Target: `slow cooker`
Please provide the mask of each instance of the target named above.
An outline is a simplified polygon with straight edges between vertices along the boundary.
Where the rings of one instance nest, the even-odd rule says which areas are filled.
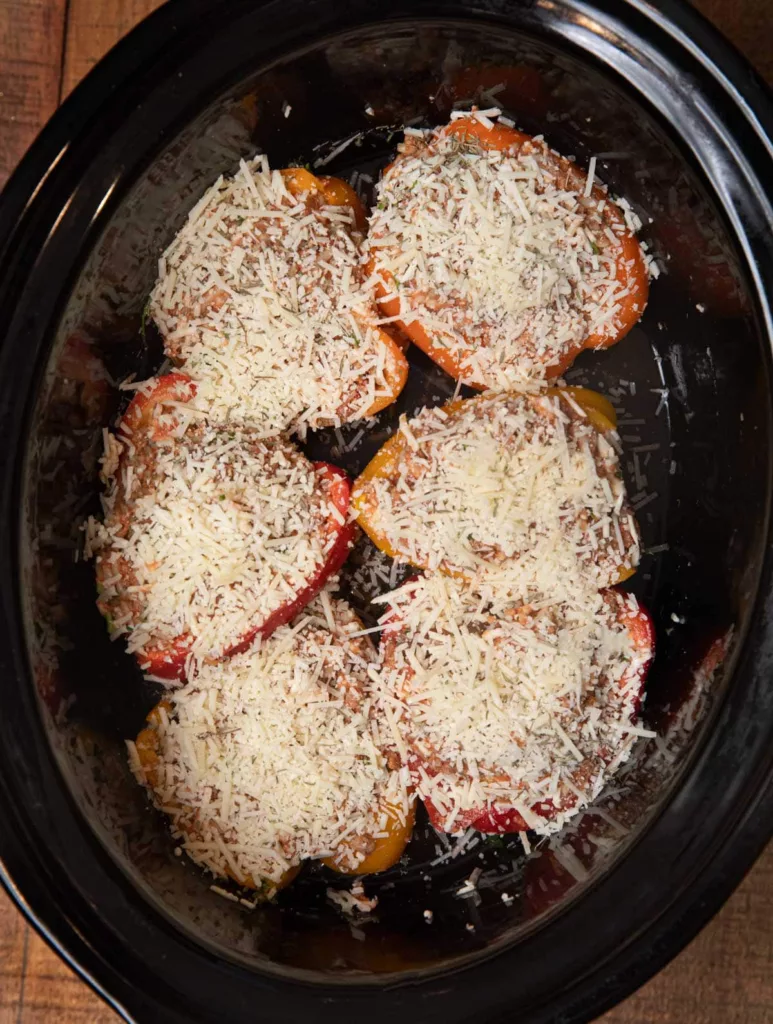
[[[47,940],[128,1020],[145,1022],[337,1021],[587,1021],[638,986],[679,950],[721,905],[770,836],[773,805],[773,583],[771,576],[771,299],[773,295],[773,110],[766,90],[742,59],[690,7],[665,0],[340,0],[172,0],[129,35],[85,80],[47,126],[12,178],[0,203],[1,369],[0,876],[16,901]],[[121,408],[120,380],[152,374],[163,360],[159,340],[143,314],[160,255],[208,185],[260,149],[276,167],[298,162],[371,184],[393,153],[404,125],[439,125],[456,107],[483,95],[520,125],[586,165],[629,201],[659,272],[644,319],[618,347],[578,359],[569,379],[604,390],[618,407],[628,483],[642,527],[646,555],[631,587],[655,616],[659,649],[648,683],[645,719],[658,738],[643,739],[626,771],[586,814],[548,842],[523,844],[517,837],[442,847],[424,822],[400,866],[364,883],[379,905],[367,921],[349,921],[332,906],[326,890],[346,883],[313,869],[273,903],[252,908],[212,891],[212,881],[177,853],[165,827],[130,775],[124,749],[156,698],[118,645],[111,645],[96,607],[92,568],[80,558],[83,520],[98,507],[100,438]],[[309,451],[331,454],[355,474],[403,413],[447,396],[454,384],[414,351],[409,387],[355,452],[324,431],[308,439]]]

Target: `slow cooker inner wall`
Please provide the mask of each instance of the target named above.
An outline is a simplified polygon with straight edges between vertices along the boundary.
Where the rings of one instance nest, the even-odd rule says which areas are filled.
[[[753,453],[768,444],[761,340],[733,239],[711,201],[711,193],[660,119],[600,69],[534,40],[492,29],[435,22],[391,25],[330,40],[241,81],[163,142],[142,177],[122,195],[111,195],[112,216],[76,280],[53,345],[30,436],[23,550],[30,655],[52,744],[78,805],[135,886],[199,940],[256,963],[317,971],[383,973],[450,962],[516,940],[583,893],[633,841],[678,780],[679,768],[699,743],[729,671],[733,643],[745,630],[759,566],[766,484],[755,475]],[[211,891],[212,881],[176,852],[162,822],[128,772],[123,740],[134,737],[158,696],[108,635],[96,608],[92,568],[79,559],[83,519],[98,508],[98,461],[103,433],[123,404],[116,382],[153,373],[163,360],[158,339],[142,317],[159,256],[208,184],[260,148],[276,167],[299,161],[346,177],[356,170],[366,191],[395,148],[399,125],[442,123],[453,103],[473,98],[480,87],[522,127],[584,164],[595,154],[599,176],[630,201],[643,223],[642,235],[662,266],[643,322],[617,349],[583,356],[569,377],[610,394],[618,408],[629,492],[635,498],[647,553],[630,589],[654,612],[659,654],[649,680],[646,717],[661,737],[642,746],[613,791],[558,838],[527,853],[518,838],[479,839],[449,850],[422,824],[402,866],[365,884],[380,900],[372,919],[351,924],[340,917],[325,895],[343,880],[312,869],[270,906],[253,909]],[[309,448],[356,472],[394,427],[398,413],[445,400],[454,384],[414,351],[410,383],[396,408],[386,411],[354,451],[346,451],[353,432],[312,437]],[[464,898],[456,892],[477,867],[477,893]],[[344,579],[347,592],[367,617],[366,595]]]

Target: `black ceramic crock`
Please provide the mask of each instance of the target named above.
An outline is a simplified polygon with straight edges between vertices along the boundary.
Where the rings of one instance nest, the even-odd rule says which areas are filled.
[[[416,0],[173,0],[127,37],[88,77],[48,125],[8,185],[0,205],[0,546],[0,876],[42,935],[127,1019],[145,1022],[452,1022],[586,1021],[628,993],[666,962],[715,912],[770,836],[773,805],[773,646],[770,561],[771,301],[773,294],[773,120],[768,95],[748,67],[696,13],[681,4],[638,0]],[[159,256],[207,184],[261,148],[276,167],[297,161],[369,182],[390,157],[404,122],[429,125],[447,118],[451,104],[476,97],[501,105],[522,126],[584,163],[596,155],[598,175],[630,200],[661,270],[644,320],[617,349],[583,356],[571,377],[606,390],[618,405],[628,479],[648,549],[632,587],[655,614],[660,649],[649,681],[646,717],[660,738],[642,744],[619,782],[571,830],[528,853],[519,840],[479,841],[450,857],[422,824],[404,865],[365,885],[380,901],[372,920],[350,923],[339,916],[325,894],[342,881],[310,869],[273,907],[252,909],[214,893],[204,875],[180,857],[128,773],[122,748],[154,700],[95,613],[92,573],[78,558],[80,525],[96,504],[98,439],[120,406],[116,381],[153,372],[160,362],[158,340],[142,315]],[[384,415],[355,452],[323,433],[308,442],[354,471],[395,425],[395,409]],[[444,398],[449,381],[413,352],[411,382],[397,412]],[[478,886],[471,897],[457,892],[473,873]]]

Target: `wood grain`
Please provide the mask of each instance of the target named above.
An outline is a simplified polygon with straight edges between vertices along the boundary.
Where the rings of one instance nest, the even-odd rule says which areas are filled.
[[[677,959],[633,996],[600,1019],[599,1024],[773,1024],[773,843],[720,913]],[[0,0],[0,185],[60,101],[120,37],[161,3],[157,0]],[[118,1024],[119,1018],[56,956],[22,919],[6,895],[0,889],[0,1024]],[[742,50],[768,80],[773,80],[773,0],[698,0],[696,5]]]
[[[20,1019],[20,1007],[22,996],[22,981],[26,971],[30,930],[22,917],[15,909],[8,896],[0,888],[0,1024],[16,1024]]]
[[[110,1009],[48,946],[33,930],[27,927],[26,968],[23,978],[23,987],[20,993],[18,1013],[12,1024],[120,1024],[121,1018]]]
[[[66,0],[0,0],[0,119],[0,185],[4,184],[10,173],[60,101]]]

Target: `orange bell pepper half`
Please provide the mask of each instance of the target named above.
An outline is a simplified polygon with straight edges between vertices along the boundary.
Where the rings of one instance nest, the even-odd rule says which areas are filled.
[[[647,271],[637,238],[626,226],[623,214],[598,185],[594,185],[591,195],[598,202],[605,201],[605,213],[614,226],[622,229],[618,237],[622,249],[617,261],[616,281],[628,292],[619,301],[618,317],[620,328],[617,334],[606,336],[592,334],[566,353],[560,360],[546,368],[546,379],[552,379],[563,374],[583,350],[612,346],[622,339],[639,320],[647,302],[649,287]],[[483,148],[501,151],[531,149],[537,158],[549,162],[562,187],[580,192],[585,189],[586,173],[570,160],[547,151],[529,135],[496,122],[490,128],[473,117],[456,119],[444,129],[444,134],[474,140]],[[462,378],[464,360],[474,349],[455,353],[435,340],[418,319],[407,322],[399,319],[394,322],[407,336],[447,373],[455,379]],[[377,290],[382,308],[388,317],[400,317],[401,301],[396,295],[393,275],[387,271],[379,271],[377,261],[372,258],[369,263],[369,273],[378,273],[380,278]],[[467,380],[468,385],[481,391],[486,388],[483,384]],[[391,165],[384,170],[384,176],[390,172]]]
[[[383,532],[374,525],[374,507],[371,493],[370,482],[376,479],[396,480],[400,472],[401,461],[409,450],[409,442],[402,431],[397,431],[382,447],[368,464],[354,483],[351,498],[351,506],[358,523],[380,551],[392,558],[404,559],[404,554],[395,549]],[[584,412],[592,425],[601,432],[616,430],[617,420],[614,408],[606,397],[589,389],[575,386],[562,388],[548,388],[547,395],[568,394]],[[444,411],[451,417],[471,399],[456,399],[443,406]],[[635,571],[621,566],[615,583],[620,583],[632,576]],[[427,568],[426,565],[415,564],[417,568]]]
[[[159,726],[162,720],[162,707],[168,716],[172,711],[170,703],[164,700],[154,707],[148,716],[145,726],[136,738],[135,745],[138,760],[144,776],[145,786],[153,794],[160,783],[159,772],[161,764],[159,749]],[[226,877],[247,888],[258,891],[266,886],[274,890],[280,890],[290,884],[300,871],[300,865],[296,865],[286,870],[278,882],[266,883],[249,875],[239,878],[230,867],[226,869]],[[173,809],[180,812],[176,819],[176,826],[186,837],[195,838],[198,810],[181,805],[173,805]]]

